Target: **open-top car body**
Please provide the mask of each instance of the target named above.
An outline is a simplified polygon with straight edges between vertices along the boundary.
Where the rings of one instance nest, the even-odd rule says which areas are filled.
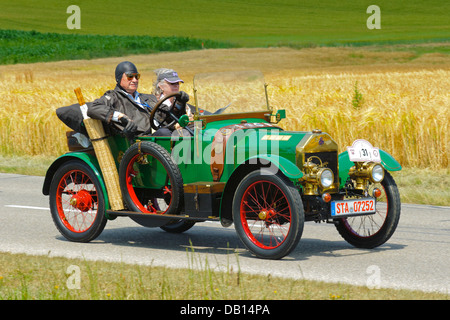
[[[367,141],[358,140],[344,152],[339,153],[338,146],[329,134],[317,129],[307,132],[285,131],[279,123],[286,115],[284,110],[273,111],[269,105],[267,87],[259,73],[235,72],[196,76],[193,83],[194,101],[194,119],[176,112],[167,112],[168,119],[177,123],[191,134],[183,136],[157,137],[152,135],[135,137],[132,141],[118,134],[107,138],[118,173],[124,208],[120,210],[111,209],[104,175],[92,146],[61,155],[48,169],[42,192],[50,197],[50,205],[53,218],[58,229],[69,240],[87,242],[99,236],[107,221],[124,215],[147,227],[160,227],[169,232],[184,232],[196,223],[210,220],[219,221],[226,228],[234,223],[237,234],[247,249],[260,258],[279,259],[290,253],[297,245],[301,237],[305,221],[333,223],[344,239],[356,247],[373,248],[385,243],[395,231],[400,215],[400,199],[397,187],[389,171],[401,170],[400,164],[388,153],[372,146]],[[170,110],[185,108],[185,104],[174,101]],[[182,100],[182,94],[174,94],[175,100]]]

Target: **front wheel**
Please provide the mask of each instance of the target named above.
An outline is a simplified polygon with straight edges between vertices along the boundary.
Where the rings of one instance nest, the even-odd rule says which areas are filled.
[[[356,247],[370,249],[381,245],[387,241],[393,234],[399,222],[401,209],[400,195],[396,184],[389,172],[385,172],[385,176],[381,184],[382,195],[377,199],[376,208],[376,213],[372,215],[343,218],[336,221],[336,227],[340,235],[349,243]]]
[[[91,168],[84,162],[77,160],[65,162],[54,174],[50,187],[50,207],[53,220],[57,228],[64,237],[71,241],[82,242],[88,242],[96,238],[103,230],[106,224],[104,195],[98,178]]]
[[[275,175],[263,170],[257,170],[247,175],[241,182],[236,190],[233,201],[233,216],[236,232],[247,249],[260,258],[273,259],[279,259],[289,254],[297,245],[302,235],[304,222],[304,214],[302,202],[299,192],[290,181],[280,174]]]

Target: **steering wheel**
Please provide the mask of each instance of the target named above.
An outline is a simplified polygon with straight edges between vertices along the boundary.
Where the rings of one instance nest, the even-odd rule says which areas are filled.
[[[182,116],[178,117],[175,113],[176,105],[178,101],[185,106],[188,100],[182,100],[182,92],[177,92],[179,93],[174,93],[169,95],[165,97],[159,101],[157,103],[153,108],[150,114],[150,122],[151,126],[155,131],[163,127],[162,123],[171,121],[165,126],[169,127],[175,123],[179,123]],[[156,125],[154,120],[157,110],[159,110],[164,102],[174,96],[174,100],[171,105],[167,111],[165,110],[160,113],[165,114],[165,117],[161,122],[159,126]],[[191,129],[187,127],[185,127],[193,136],[193,133]]]

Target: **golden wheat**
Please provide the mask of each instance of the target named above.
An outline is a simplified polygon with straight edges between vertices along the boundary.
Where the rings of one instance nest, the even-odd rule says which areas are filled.
[[[403,166],[448,168],[450,105],[450,63],[448,58],[439,57],[439,64],[428,56],[419,61],[398,64],[395,55],[391,54],[382,61],[383,54],[362,52],[368,57],[366,65],[352,66],[352,62],[348,60],[355,51],[348,49],[327,49],[319,48],[296,51],[289,49],[265,49],[207,50],[198,52],[174,53],[128,57],[138,65],[143,75],[140,86],[140,92],[151,92],[153,70],[160,67],[174,67],[186,82],[181,89],[192,95],[192,77],[196,72],[253,69],[260,68],[267,76],[270,105],[275,109],[286,109],[288,117],[280,123],[287,130],[310,130],[318,128],[331,134],[343,150],[357,138],[363,138],[392,154]],[[57,156],[67,151],[65,133],[68,129],[55,115],[56,108],[76,103],[74,88],[81,87],[86,100],[92,100],[102,95],[105,91],[114,87],[113,73],[115,65],[123,58],[112,58],[87,61],[69,61],[41,64],[5,66],[0,67],[0,150],[3,155],[38,155]],[[233,96],[232,90],[222,89],[221,94],[227,100],[226,96]],[[248,107],[242,106],[240,112]]]
[[[275,89],[271,100],[278,106],[285,105],[290,114],[284,127],[294,130],[308,130],[319,128],[331,134],[342,148],[349,145],[356,139],[363,138],[394,155],[405,166],[435,166],[444,168],[448,166],[450,108],[450,96],[448,90],[450,86],[450,72],[442,70],[434,71],[400,72],[387,72],[379,73],[306,76],[282,80]],[[360,106],[356,108],[352,103],[356,90],[361,96]]]

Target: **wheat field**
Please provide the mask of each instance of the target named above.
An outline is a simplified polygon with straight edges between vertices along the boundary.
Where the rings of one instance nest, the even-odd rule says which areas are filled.
[[[74,88],[81,87],[87,101],[95,99],[114,86],[113,74],[116,64],[125,59],[134,61],[142,75],[139,91],[149,93],[152,89],[153,70],[162,67],[174,68],[185,81],[181,89],[192,95],[192,78],[195,73],[216,71],[258,69],[265,74],[271,106],[275,109],[287,109],[287,118],[280,123],[284,129],[306,131],[318,128],[329,133],[336,140],[342,151],[356,139],[363,138],[390,153],[405,167],[448,168],[450,108],[450,58],[443,54],[427,54],[413,59],[407,51],[379,51],[360,48],[319,48],[298,50],[283,48],[262,49],[223,49],[133,56],[125,58],[113,58],[84,61],[67,61],[21,65],[0,66],[0,147],[2,155],[32,155],[57,156],[67,151],[65,133],[68,129],[55,115],[56,108],[76,103]],[[230,95],[234,92],[223,92]]]

